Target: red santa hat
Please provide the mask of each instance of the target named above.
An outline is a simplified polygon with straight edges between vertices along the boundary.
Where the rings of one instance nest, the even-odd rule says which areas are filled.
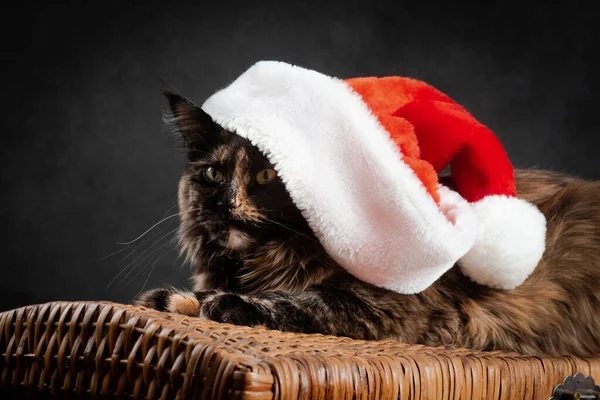
[[[478,283],[501,289],[511,289],[521,284],[534,269],[541,258],[545,247],[545,218],[535,206],[516,197],[513,169],[502,146],[493,133],[447,96],[426,84],[415,80],[396,77],[341,80],[310,70],[280,62],[264,61],[254,65],[227,87],[210,97],[201,107],[220,125],[248,139],[270,159],[294,201],[327,252],[350,273],[369,283],[407,294],[423,291],[457,262],[465,274]],[[457,192],[439,184],[437,173],[449,165]]]

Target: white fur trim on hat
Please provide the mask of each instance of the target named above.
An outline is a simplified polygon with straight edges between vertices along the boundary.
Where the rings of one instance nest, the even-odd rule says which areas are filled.
[[[442,212],[413,171],[404,161],[399,149],[360,97],[343,81],[309,70],[284,63],[263,61],[254,65],[229,86],[210,97],[201,107],[220,125],[248,139],[270,159],[293,199],[327,252],[350,273],[367,282],[404,293],[415,293],[425,289],[445,272],[472,247],[476,232],[476,222],[472,210],[459,195],[445,188],[440,190]]]
[[[520,285],[533,271],[544,253],[545,247],[546,219],[536,206],[524,200],[513,197],[498,195],[488,196],[473,204],[473,208],[477,217],[479,230],[475,244],[468,253],[459,260],[462,271],[474,281],[481,284],[500,289],[512,289]]]

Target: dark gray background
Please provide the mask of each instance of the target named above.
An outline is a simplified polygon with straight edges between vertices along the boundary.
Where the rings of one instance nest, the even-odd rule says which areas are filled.
[[[594,6],[573,1],[508,3],[466,2],[458,9],[448,1],[438,4],[395,1],[386,5],[344,2],[288,4],[284,1],[261,2],[261,7],[223,1],[216,4],[159,2],[119,3],[99,2],[95,5],[34,5],[30,3],[4,15],[11,27],[4,36],[4,77],[0,183],[1,201],[0,311],[25,304],[62,299],[102,299],[127,302],[141,289],[164,241],[153,243],[176,227],[176,218],[166,221],[132,247],[115,244],[133,239],[170,212],[176,201],[176,185],[184,160],[177,141],[161,130],[162,77],[199,103],[259,59],[279,59],[341,77],[372,75],[404,75],[426,80],[461,102],[500,137],[517,167],[537,166],[600,179],[598,106],[598,39]],[[190,271],[167,246],[145,285],[185,284]],[[132,260],[143,263],[126,279],[145,272],[127,285],[107,284]],[[124,251],[100,260],[119,249]],[[133,255],[121,261],[133,249]]]

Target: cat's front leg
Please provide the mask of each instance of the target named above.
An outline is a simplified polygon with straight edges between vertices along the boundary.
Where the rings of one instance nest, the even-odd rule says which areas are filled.
[[[163,288],[146,291],[134,301],[135,305],[149,308],[164,312],[168,312],[209,319],[214,321],[249,326],[266,326],[271,324],[273,314],[272,305],[267,301],[260,302],[247,300],[246,296],[215,290],[194,293],[189,291],[184,291],[172,288]]]
[[[168,312],[186,315],[195,317],[199,316],[200,308],[200,304],[197,297],[193,292],[183,291],[173,288],[160,288],[147,291],[133,301],[134,305],[141,306],[164,312]]]
[[[346,336],[362,339],[375,339],[391,336],[395,333],[385,327],[396,326],[386,313],[369,304],[348,290],[339,290],[332,287],[326,289],[322,288],[313,288],[303,292],[266,292],[247,294],[240,294],[215,290],[194,293],[177,291],[172,289],[159,289],[145,293],[134,303],[163,311],[172,312],[209,319],[218,322],[249,326],[259,326],[271,329],[291,332],[312,333]]]
[[[210,291],[195,293],[200,303],[200,309],[199,316],[213,321],[254,327],[255,326],[267,327],[272,328],[272,321],[273,313],[270,304],[262,302],[250,301],[247,296],[230,293]]]
[[[324,328],[318,324],[313,315],[305,310],[293,297],[283,293],[264,293],[252,295],[246,295],[230,293],[217,290],[198,292],[181,291],[173,288],[148,290],[133,302],[136,305],[154,309],[159,311],[176,313],[189,316],[205,318],[218,322],[249,326],[260,326],[271,329],[300,332],[322,332]]]

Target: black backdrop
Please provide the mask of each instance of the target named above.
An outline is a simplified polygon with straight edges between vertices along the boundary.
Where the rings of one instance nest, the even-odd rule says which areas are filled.
[[[600,104],[595,74],[600,68],[594,6],[573,0],[553,2],[463,2],[459,9],[447,1],[437,4],[396,1],[386,4],[342,2],[260,2],[261,7],[232,1],[181,3],[157,1],[59,5],[26,5],[6,13],[3,54],[7,55],[3,73],[0,205],[1,236],[0,310],[27,304],[62,299],[102,299],[127,302],[145,285],[185,285],[190,271],[166,242],[177,221],[172,217],[131,246],[115,244],[134,239],[165,215],[175,212],[176,184],[184,159],[176,141],[161,130],[163,78],[199,103],[259,59],[281,59],[340,77],[368,75],[405,75],[428,81],[461,102],[500,137],[516,166],[549,168],[590,178],[600,178],[600,163],[596,151],[600,124],[596,118]],[[131,261],[140,265],[120,284],[123,274],[107,289],[109,282]]]

